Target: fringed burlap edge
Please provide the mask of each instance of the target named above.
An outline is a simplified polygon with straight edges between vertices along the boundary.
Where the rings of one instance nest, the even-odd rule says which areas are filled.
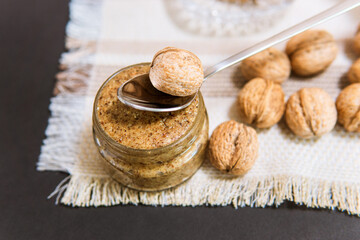
[[[160,192],[141,192],[124,187],[110,178],[106,177],[73,176],[64,180],[56,189],[51,196],[57,195],[57,202],[67,205],[79,207],[100,206],[109,206],[121,204],[131,204],[136,205],[141,204],[148,205],[165,206],[169,205],[176,206],[197,206],[201,205],[220,206],[233,205],[235,208],[247,206],[255,207],[278,206],[285,200],[289,200],[301,205],[306,205],[307,207],[337,209],[341,211],[345,211],[349,214],[360,215],[360,209],[359,192],[360,186],[352,183],[341,183],[322,181],[300,177],[292,177],[283,175],[252,179],[251,181],[243,181],[236,182],[224,179],[215,181],[216,183],[208,184],[205,182],[190,187],[186,184],[167,190]]]

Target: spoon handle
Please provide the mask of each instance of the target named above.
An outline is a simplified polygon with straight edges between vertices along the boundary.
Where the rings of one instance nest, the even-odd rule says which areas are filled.
[[[346,0],[308,19],[281,32],[240,52],[230,57],[207,69],[204,74],[204,81],[216,73],[241,61],[274,45],[292,37],[314,26],[324,22],[331,19],[352,9],[360,5],[360,0]]]

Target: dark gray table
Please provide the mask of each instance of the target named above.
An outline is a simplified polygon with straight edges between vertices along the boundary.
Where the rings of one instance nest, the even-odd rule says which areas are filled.
[[[54,199],[47,200],[47,196],[67,174],[52,172],[37,172],[35,168],[49,115],[48,107],[55,81],[54,75],[58,72],[58,60],[64,49],[64,32],[68,16],[68,2],[63,0],[1,0],[0,5],[0,102],[1,106],[0,119],[0,239],[165,239],[360,239],[360,218],[348,215],[338,211],[310,209],[287,202],[278,208],[269,207],[264,209],[247,207],[236,210],[232,207],[173,207],[119,206],[104,208],[72,208],[54,204]]]

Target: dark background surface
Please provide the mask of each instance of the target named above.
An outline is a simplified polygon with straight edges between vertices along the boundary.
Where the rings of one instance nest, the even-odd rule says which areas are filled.
[[[278,208],[246,208],[235,209],[231,207],[171,207],[123,206],[92,208],[73,208],[54,204],[54,199],[46,200],[49,194],[67,174],[52,172],[36,172],[36,164],[48,119],[50,113],[48,107],[55,81],[54,77],[58,70],[58,59],[64,50],[65,26],[68,20],[68,2],[63,0],[0,0],[0,101],[1,105],[0,124],[0,239],[153,239],[360,239],[360,218],[348,215],[342,212],[323,209],[310,209],[287,202]]]

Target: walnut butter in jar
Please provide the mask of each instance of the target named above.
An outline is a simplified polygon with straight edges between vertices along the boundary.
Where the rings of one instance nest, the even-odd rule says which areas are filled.
[[[108,78],[100,88],[95,98],[93,112],[93,136],[105,168],[113,179],[130,188],[145,191],[156,191],[166,189],[178,185],[192,176],[202,164],[205,158],[205,150],[208,138],[208,115],[200,92],[196,98],[187,108],[174,112],[167,112],[159,113],[136,110],[121,103],[117,97],[117,90],[122,83],[140,74],[149,73],[150,63],[141,63],[121,69]]]

